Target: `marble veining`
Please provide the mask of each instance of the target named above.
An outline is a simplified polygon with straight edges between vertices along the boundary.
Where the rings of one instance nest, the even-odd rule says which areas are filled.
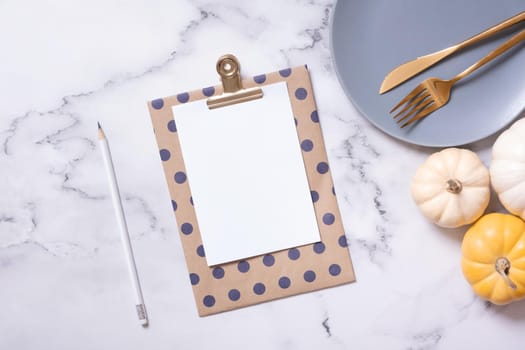
[[[0,194],[0,296],[5,304],[0,319],[0,349],[116,349],[218,349],[227,348],[276,349],[523,349],[524,302],[498,308],[475,298],[459,269],[461,230],[440,230],[422,219],[410,197],[409,184],[416,167],[434,150],[412,146],[392,139],[370,125],[349,102],[337,80],[331,58],[329,39],[330,18],[335,4],[334,0],[290,0],[274,3],[263,1],[193,1],[185,0],[148,2],[141,0],[127,2],[94,0],[73,5],[66,2],[0,2],[0,45],[4,48],[0,61]],[[197,316],[183,255],[146,106],[147,100],[216,83],[215,59],[228,51],[238,55],[246,76],[306,63],[310,70],[328,155],[357,277],[355,283],[203,318]],[[140,327],[135,318],[129,282],[96,137],[96,121],[102,122],[111,146],[151,324],[147,330]],[[495,135],[470,146],[487,165]],[[489,208],[501,209],[494,199]]]

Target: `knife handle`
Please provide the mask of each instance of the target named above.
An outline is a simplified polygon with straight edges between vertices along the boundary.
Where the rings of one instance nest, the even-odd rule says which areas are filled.
[[[525,40],[525,28],[511,38],[495,49],[487,55],[460,73],[455,77],[450,80],[456,82],[465,77],[484,65],[505,52],[512,48],[516,45]]]
[[[503,22],[499,23],[488,29],[456,45],[456,49],[458,50],[483,40],[514,25],[525,20],[525,11],[520,13],[503,21]]]

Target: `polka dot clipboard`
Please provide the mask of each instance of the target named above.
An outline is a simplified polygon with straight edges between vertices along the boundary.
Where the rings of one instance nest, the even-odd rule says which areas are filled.
[[[183,249],[199,315],[204,316],[276,299],[356,281],[338,207],[310,79],[307,66],[298,66],[252,77],[238,82],[250,93],[256,94],[257,87],[285,81],[295,121],[297,134],[302,154],[321,241],[211,267],[207,264],[205,251],[198,225],[189,184],[192,175],[187,175],[172,108],[178,105],[206,99],[221,103],[231,103],[220,98],[230,89],[223,79],[223,85],[212,86],[150,101],[148,105],[155,133]]]

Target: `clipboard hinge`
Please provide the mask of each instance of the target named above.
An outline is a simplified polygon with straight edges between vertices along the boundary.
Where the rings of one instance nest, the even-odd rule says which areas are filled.
[[[240,72],[240,66],[239,62],[235,56],[230,53],[219,58],[216,65],[216,68],[221,78],[223,89],[223,94],[209,98],[207,101],[207,105],[209,109],[213,109],[261,98],[263,97],[263,92],[261,88],[252,88],[244,89],[242,83]]]

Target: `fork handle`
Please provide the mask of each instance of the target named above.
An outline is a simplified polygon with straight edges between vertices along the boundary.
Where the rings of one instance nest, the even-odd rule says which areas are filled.
[[[520,13],[507,19],[480,33],[475,35],[472,37],[456,45],[456,49],[458,50],[465,47],[473,44],[483,40],[491,36],[512,26],[520,22],[525,21],[525,11]]]
[[[523,30],[512,37],[494,50],[484,57],[450,80],[450,81],[454,83],[465,77],[484,65],[500,55],[504,53],[519,43],[525,40],[525,30]]]

